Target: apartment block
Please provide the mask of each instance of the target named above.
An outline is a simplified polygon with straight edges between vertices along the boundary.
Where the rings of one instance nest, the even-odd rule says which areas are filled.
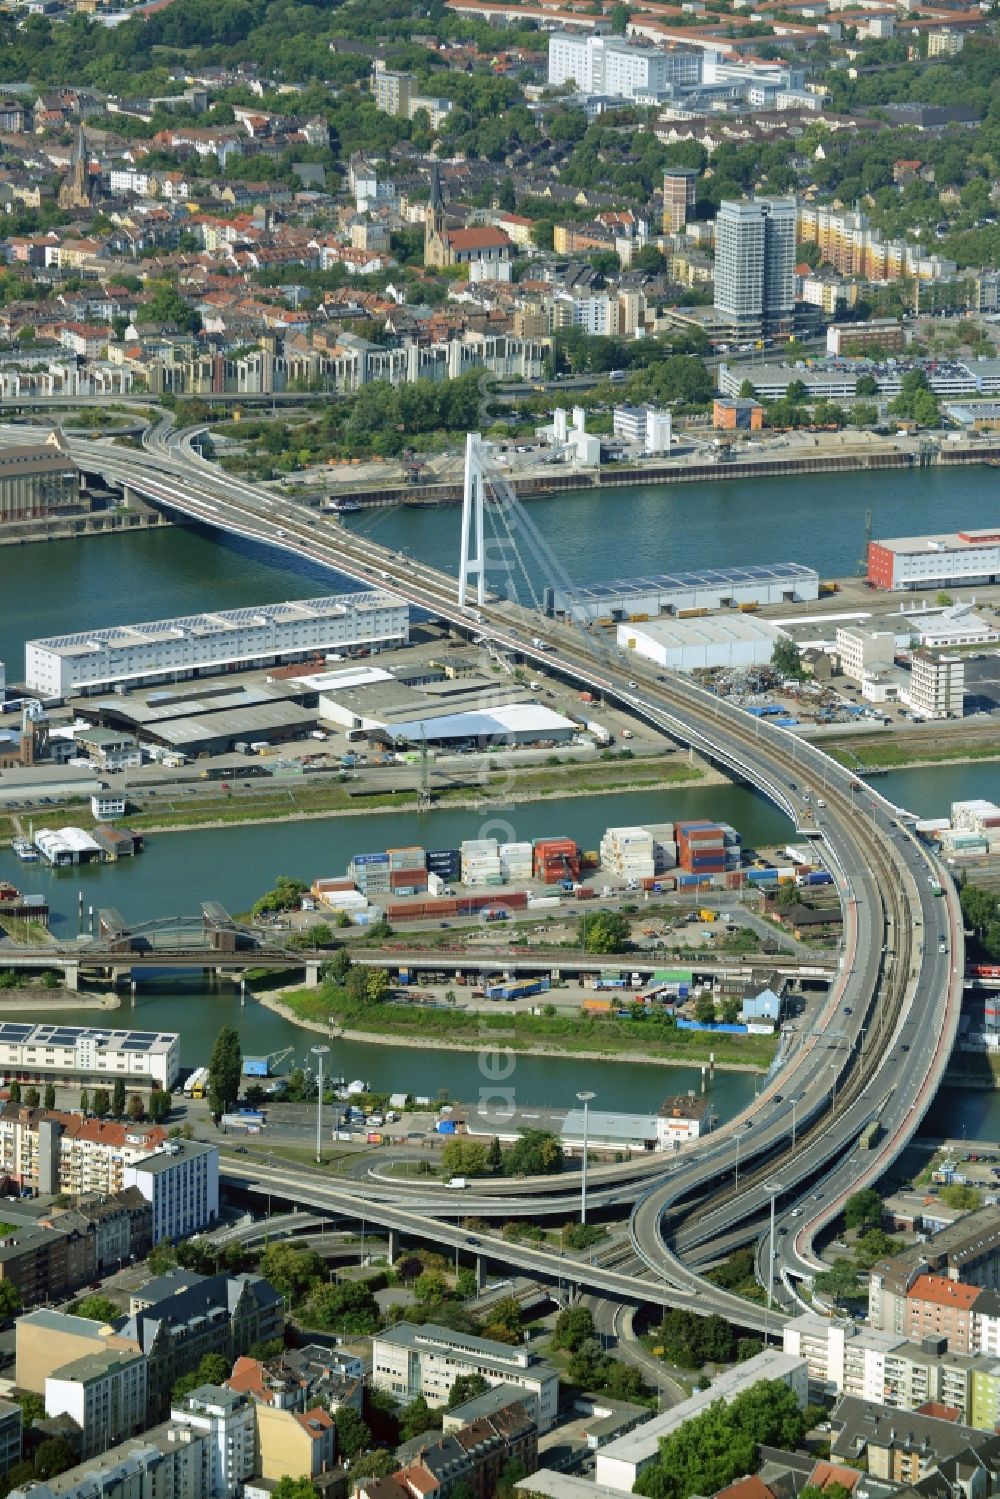
[[[15,1381],[17,1388],[44,1396],[47,1380],[58,1370],[89,1356],[112,1350],[136,1353],[140,1349],[137,1341],[93,1320],[46,1308],[38,1308],[19,1317],[15,1324],[15,1342],[16,1348]]]
[[[490,1385],[515,1384],[533,1398],[532,1413],[542,1434],[552,1426],[558,1406],[558,1371],[540,1361],[527,1347],[513,1347],[432,1324],[417,1326],[404,1322],[374,1337],[372,1353],[372,1382],[405,1403],[422,1394],[431,1406],[445,1405],[454,1381],[462,1374],[480,1374]]]
[[[44,1393],[46,1416],[66,1415],[75,1422],[81,1433],[81,1451],[84,1458],[92,1457],[126,1438],[142,1431],[146,1424],[147,1394],[147,1362],[140,1353],[104,1348],[58,1368],[45,1378]]]
[[[965,683],[965,661],[961,655],[922,649],[913,653],[911,660],[911,676],[907,698],[912,709],[926,719],[962,718],[964,711]]]
[[[778,331],[790,327],[793,310],[795,283],[794,275],[796,210],[794,200],[759,198],[749,201],[722,200],[716,221],[715,309],[718,319],[737,335],[756,336],[763,331]]]
[[[0,1109],[0,1172],[17,1186],[42,1194],[63,1194],[79,1196],[90,1192],[110,1196],[126,1188],[125,1171],[130,1164],[163,1148],[168,1141],[165,1129],[152,1125],[131,1125],[89,1118],[72,1113],[29,1108],[9,1102]]]
[[[677,234],[683,230],[695,205],[698,173],[695,169],[672,167],[665,170],[663,188],[663,213],[662,226],[664,234]]]
[[[248,1397],[223,1387],[206,1384],[187,1395],[171,1412],[171,1420],[206,1438],[209,1460],[208,1486],[211,1492],[223,1499],[234,1499],[242,1493],[243,1483],[254,1473],[256,1428],[253,1404]],[[293,1476],[299,1476],[299,1469],[290,1469]]]
[[[21,1460],[23,1439],[23,1420],[21,1406],[16,1403],[0,1399],[0,1479]]]
[[[897,1255],[877,1262],[870,1271],[868,1316],[871,1327],[904,1334],[906,1293],[920,1276],[928,1273],[991,1290],[1000,1290],[1000,1208],[988,1206],[965,1215],[955,1224],[938,1232],[927,1243],[915,1245]]]
[[[316,1476],[332,1468],[336,1458],[336,1429],[332,1415],[320,1406],[304,1411],[287,1410],[261,1404],[255,1407],[256,1429],[256,1452],[255,1473],[266,1479],[278,1480],[285,1474]]]
[[[974,1499],[995,1492],[1000,1475],[1000,1435],[974,1429],[948,1419],[910,1412],[902,1422],[896,1410],[845,1396],[831,1414],[831,1458],[859,1465],[864,1462],[870,1477],[906,1485],[926,1483],[932,1474],[939,1475],[940,1484],[927,1486]]]
[[[200,1231],[217,1221],[219,1213],[219,1154],[217,1146],[186,1140],[168,1140],[154,1153],[144,1155],[124,1167],[123,1178],[125,1188],[134,1188],[151,1204],[153,1243],[179,1239]]]

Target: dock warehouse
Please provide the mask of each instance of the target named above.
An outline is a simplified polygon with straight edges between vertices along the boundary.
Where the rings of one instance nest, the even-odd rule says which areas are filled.
[[[15,1077],[22,1081],[48,1081],[89,1084],[122,1077],[129,1087],[171,1088],[177,1079],[180,1063],[180,1041],[179,1034],[90,1028],[55,1024],[3,1021],[0,1025],[0,1073],[6,1078]]]
[[[305,659],[321,651],[404,644],[409,638],[409,606],[403,599],[382,589],[195,615],[28,641],[25,648],[25,676],[28,689],[49,698],[110,689],[119,683],[138,684],[164,678],[172,680],[273,664],[284,660]]]
[[[819,574],[813,569],[795,562],[646,576],[575,588],[570,595],[556,591],[554,603],[555,613],[570,614],[578,620],[610,619],[618,622],[639,616],[675,615],[686,609],[738,610],[742,607],[816,600],[819,596]]]
[[[286,742],[304,737],[317,727],[317,708],[305,706],[305,700],[317,696],[293,682],[237,684],[228,683],[176,689],[164,687],[98,699],[87,698],[73,705],[81,716],[118,729],[127,729],[145,744],[154,744],[190,756],[231,752],[239,744]]]
[[[776,639],[783,633],[773,622],[743,614],[672,620],[661,619],[642,624],[618,624],[617,635],[618,645],[650,660],[665,669],[688,671],[718,667],[727,668],[770,663]]]

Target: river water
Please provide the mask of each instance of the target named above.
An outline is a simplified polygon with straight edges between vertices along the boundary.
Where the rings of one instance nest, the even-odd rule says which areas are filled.
[[[569,495],[531,505],[531,515],[577,583],[674,569],[787,560],[805,561],[831,577],[854,572],[863,546],[865,509],[874,509],[874,534],[925,533],[949,525],[991,523],[997,514],[993,488],[982,469],[909,473],[633,488]],[[24,639],[106,625],[343,590],[349,584],[327,571],[245,542],[197,530],[166,530],[0,550],[0,659],[7,662],[9,681],[21,676]],[[76,935],[79,892],[87,905],[115,905],[130,923],[165,914],[194,914],[203,899],[218,899],[233,912],[243,910],[283,872],[305,877],[342,872],[353,853],[411,842],[445,848],[480,832],[485,814],[449,808],[431,813],[375,814],[260,827],[235,827],[150,837],[146,852],[136,861],[64,873],[19,865],[8,850],[0,850],[0,877],[49,894],[57,936]],[[726,786],[631,793],[501,809],[518,839],[565,833],[593,849],[606,825],[710,815],[734,823],[748,843],[781,841],[791,830],[775,810],[750,791]],[[204,1063],[219,1025],[237,1024],[246,1052],[263,1053],[291,1045],[301,1060],[313,1038],[251,1001],[243,1011],[233,988],[145,979],[134,1010],[122,1009],[117,1023],[180,1030],[184,1065]],[[595,1089],[604,1108],[654,1110],[666,1092],[701,1086],[697,1069],[520,1057],[513,1081],[519,1105],[560,1104],[583,1086]],[[482,1081],[475,1056],[337,1042],[333,1063],[344,1074],[368,1078],[373,1086],[475,1099]],[[1000,796],[1000,767],[974,765],[890,774],[877,782],[882,792],[921,815],[941,814],[956,797]],[[376,540],[445,566],[457,553],[458,511],[450,507],[439,510],[392,510],[349,518]],[[1000,1134],[1000,1096],[943,1094],[930,1128]],[[740,1109],[754,1090],[749,1075],[719,1074],[711,1088],[721,1118]],[[80,1012],[78,1023],[92,1023],[93,1013]]]

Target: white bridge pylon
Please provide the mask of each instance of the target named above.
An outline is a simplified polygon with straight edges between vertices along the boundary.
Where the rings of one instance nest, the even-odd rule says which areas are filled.
[[[461,554],[459,571],[458,602],[460,606],[466,606],[469,582],[475,581],[477,602],[481,605],[485,603],[484,499],[483,448],[481,433],[468,433],[466,441],[461,539]],[[470,556],[470,543],[474,545],[474,551]]]

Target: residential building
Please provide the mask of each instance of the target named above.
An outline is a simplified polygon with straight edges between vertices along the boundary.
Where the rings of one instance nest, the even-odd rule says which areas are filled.
[[[123,1174],[128,1164],[161,1149],[167,1140],[166,1131],[158,1125],[129,1125],[52,1110],[32,1109],[11,1102],[0,1107],[0,1172],[20,1188],[30,1187],[36,1193],[78,1195],[93,1192],[108,1196],[119,1192],[127,1185]]]
[[[23,1438],[23,1422],[21,1405],[0,1399],[0,1478],[4,1477],[21,1459]]]
[[[143,1156],[124,1167],[123,1183],[126,1188],[135,1187],[152,1206],[154,1244],[166,1240],[176,1240],[200,1231],[217,1221],[219,1212],[219,1151],[215,1145],[179,1139],[168,1141],[154,1153]]]
[[[411,95],[417,92],[415,76],[411,73],[392,70],[377,64],[371,76],[372,96],[376,106],[382,112],[401,118],[409,118]]]
[[[954,533],[887,539],[870,542],[868,554],[868,581],[876,587],[896,591],[913,591],[921,589],[944,589],[957,586],[985,586],[1000,581],[1000,529],[968,529]]]
[[[914,712],[927,719],[962,718],[964,710],[965,680],[965,661],[961,655],[922,649],[913,653],[911,660],[911,678],[906,700]]]
[[[672,167],[665,169],[663,188],[663,213],[662,226],[664,234],[677,234],[683,231],[696,201],[698,171],[691,168]]]
[[[965,32],[947,27],[943,27],[929,32],[927,37],[929,58],[943,56],[954,57],[964,49]]]
[[[909,1486],[936,1474],[955,1492],[961,1492],[968,1499],[983,1499],[995,1491],[1000,1474],[1000,1435],[979,1431],[951,1420],[911,1412],[903,1422],[894,1408],[845,1396],[831,1414],[831,1459],[843,1459],[855,1465],[863,1461],[871,1477]]]
[[[81,1433],[81,1454],[85,1459],[104,1451],[110,1446],[142,1431],[146,1424],[147,1396],[147,1362],[141,1353],[105,1347],[55,1369],[45,1380],[44,1394],[46,1415],[52,1417],[65,1414],[75,1422]]]
[[[78,1360],[108,1350],[120,1350],[132,1353],[140,1351],[138,1341],[117,1331],[113,1326],[47,1308],[39,1308],[21,1315],[15,1323],[16,1360],[15,1365],[15,1381],[18,1388],[44,1396],[47,1379],[57,1370]]]
[[[779,1381],[792,1390],[800,1407],[804,1409],[808,1399],[808,1367],[805,1359],[771,1348],[718,1375],[707,1390],[701,1391],[597,1450],[594,1483],[621,1492],[632,1493],[637,1477],[658,1458],[661,1441],[686,1421],[702,1413],[715,1401],[721,1399],[729,1403],[760,1380]]]
[[[340,1349],[326,1349],[319,1345],[307,1345],[300,1349],[283,1351],[278,1357],[264,1362],[248,1357],[238,1358],[226,1383],[228,1387],[249,1395],[257,1404],[280,1410],[301,1413],[317,1408],[333,1413],[343,1406],[350,1406],[361,1414],[363,1409],[363,1365],[361,1359]]]
[[[375,1336],[372,1351],[372,1383],[406,1403],[422,1394],[432,1407],[446,1404],[452,1385],[460,1375],[479,1374],[490,1384],[512,1384],[529,1393],[538,1404],[533,1413],[539,1433],[547,1431],[553,1423],[558,1408],[558,1372],[540,1361],[528,1347],[514,1347],[431,1324],[417,1326],[404,1322]]]
[[[264,1478],[278,1480],[285,1474],[306,1475],[312,1478],[332,1468],[336,1458],[336,1429],[332,1415],[320,1406],[304,1411],[282,1409],[266,1404],[256,1404],[255,1409],[256,1437],[256,1456],[254,1471]]]
[[[254,1473],[256,1428],[254,1406],[248,1397],[226,1388],[207,1384],[197,1388],[171,1409],[171,1420],[207,1437],[210,1457],[209,1491],[226,1499],[234,1499],[241,1494],[244,1481]],[[297,1477],[302,1470],[294,1468],[285,1470]]]
[[[622,38],[599,36],[584,37],[557,31],[549,37],[548,84],[557,87],[573,82],[580,93],[622,99],[660,95],[668,92],[671,86],[697,84],[701,79],[702,55],[695,49],[666,51],[660,48],[637,45]]]
[[[0,524],[69,514],[85,508],[79,471],[56,443],[50,440],[44,443],[0,447]]]
[[[881,629],[876,625],[859,625],[855,626],[838,626],[836,633],[836,648],[843,674],[855,681],[861,682],[866,672],[883,670],[893,665],[896,645],[896,638],[894,629]]]
[[[230,1499],[226,1492],[214,1486],[210,1434],[175,1420],[151,1429],[45,1482],[34,1481],[11,1492],[15,1499]]]
[[[31,690],[49,698],[105,690],[122,683],[135,684],[165,679],[177,680],[309,657],[319,651],[378,645],[403,644],[408,640],[409,610],[405,601],[383,590],[376,590],[323,598],[306,599],[33,640],[26,643],[26,682]]]
[[[893,281],[904,277],[932,281],[955,276],[956,263],[928,253],[921,244],[903,240],[884,241],[878,229],[873,229],[866,213],[800,202],[797,206],[797,243],[816,243],[823,259],[839,273],[875,282]]]
[[[868,1317],[872,1327],[903,1333],[905,1324],[905,1307],[907,1292],[920,1275],[930,1273],[991,1290],[1000,1290],[1000,1208],[988,1206],[964,1215],[957,1223],[936,1233],[925,1243],[918,1243],[895,1256],[878,1261],[870,1270]]]
[[[795,225],[795,200],[759,198],[749,201],[722,200],[716,220],[715,305],[716,317],[738,336],[759,336],[762,331],[778,331],[790,327],[794,303]]]
[[[92,815],[96,821],[110,821],[124,815],[126,806],[126,798],[124,793],[110,792],[102,792],[91,795],[91,809]]]

